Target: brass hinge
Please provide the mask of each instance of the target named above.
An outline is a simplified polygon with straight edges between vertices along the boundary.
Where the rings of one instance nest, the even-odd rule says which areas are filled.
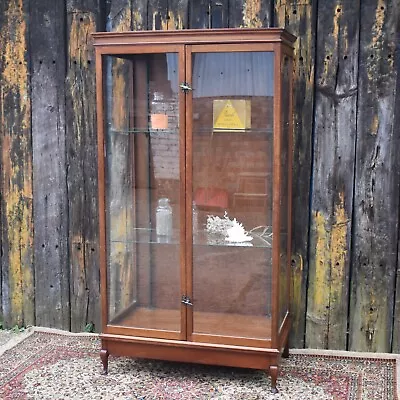
[[[179,85],[179,86],[181,90],[185,93],[189,92],[187,91],[191,91],[193,90],[191,86],[189,86],[189,84],[185,82],[184,82]]]
[[[189,306],[193,306],[193,305],[190,298],[188,296],[184,295],[183,295],[181,300],[181,304],[182,303]]]

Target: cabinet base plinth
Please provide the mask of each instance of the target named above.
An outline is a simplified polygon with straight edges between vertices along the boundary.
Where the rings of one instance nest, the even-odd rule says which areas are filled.
[[[235,367],[264,370],[271,375],[272,390],[276,391],[276,382],[278,375],[278,366],[281,355],[277,349],[254,348],[249,347],[217,345],[206,343],[183,342],[171,340],[158,339],[148,339],[115,335],[101,334],[102,346],[101,357],[105,371],[108,371],[108,355],[125,356],[134,358],[153,359],[171,361]]]

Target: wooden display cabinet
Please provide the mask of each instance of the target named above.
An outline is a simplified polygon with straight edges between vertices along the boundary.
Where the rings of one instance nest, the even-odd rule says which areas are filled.
[[[292,100],[293,36],[281,29],[221,29],[216,30],[154,31],[95,34],[97,87],[101,294],[102,298],[102,343],[101,358],[106,373],[109,354],[261,369],[269,372],[275,390],[280,356],[288,354],[291,232]]]

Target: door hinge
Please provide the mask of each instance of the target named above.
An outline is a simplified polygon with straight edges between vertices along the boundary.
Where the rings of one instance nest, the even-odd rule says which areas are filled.
[[[191,86],[189,86],[189,84],[185,82],[184,82],[179,85],[179,86],[181,90],[185,93],[189,92],[187,91],[191,91],[193,90]]]
[[[189,306],[193,306],[193,305],[190,298],[188,296],[184,295],[183,295],[181,300],[181,304],[182,303]]]

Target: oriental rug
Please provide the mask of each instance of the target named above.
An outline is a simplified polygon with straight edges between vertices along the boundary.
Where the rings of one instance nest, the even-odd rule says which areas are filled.
[[[273,394],[270,389],[270,381],[263,371],[259,371],[146,360],[139,360],[109,356],[109,374],[105,376],[100,373],[102,368],[99,356],[100,342],[97,335],[80,335],[34,329],[29,334],[25,334],[19,342],[0,352],[0,399],[36,399],[40,400],[55,399],[185,400],[206,399],[233,400],[317,399],[346,400],[397,400],[396,381],[396,357],[378,357],[372,354],[368,356],[350,356],[345,353],[338,355],[322,352],[293,351],[289,358],[282,360],[281,372],[278,382],[279,393]]]

